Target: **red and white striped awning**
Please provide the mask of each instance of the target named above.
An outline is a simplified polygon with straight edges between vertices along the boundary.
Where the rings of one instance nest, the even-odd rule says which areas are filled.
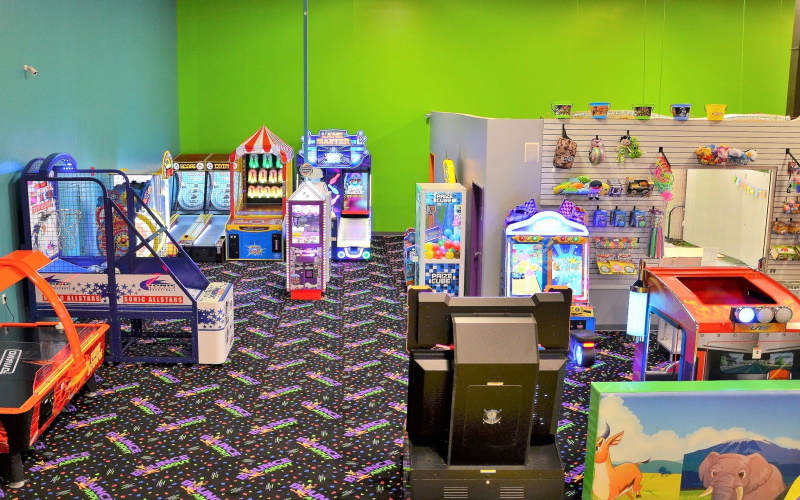
[[[275,154],[280,156],[282,163],[286,164],[294,158],[294,150],[276,135],[263,125],[259,130],[238,147],[230,154],[229,161],[233,162],[245,154],[252,153],[260,154],[267,153]]]

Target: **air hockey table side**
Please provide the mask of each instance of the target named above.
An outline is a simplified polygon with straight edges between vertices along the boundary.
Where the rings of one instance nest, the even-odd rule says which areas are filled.
[[[94,373],[103,362],[108,324],[75,325],[55,292],[35,270],[50,262],[45,255],[37,251],[16,251],[0,259],[0,291],[27,277],[50,301],[60,322],[20,323],[0,323],[0,330],[6,333],[0,344],[0,463],[0,470],[13,488],[21,486],[25,480],[21,455],[46,429],[71,399],[85,386],[94,390]]]

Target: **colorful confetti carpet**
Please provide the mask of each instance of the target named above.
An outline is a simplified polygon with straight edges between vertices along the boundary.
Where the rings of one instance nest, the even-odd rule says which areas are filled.
[[[374,237],[374,259],[367,263],[333,263],[331,283],[322,301],[289,301],[285,289],[285,263],[230,262],[202,266],[210,280],[235,283],[236,341],[225,365],[186,365],[106,364],[98,370],[99,390],[95,396],[78,395],[23,458],[28,481],[21,489],[0,488],[0,498],[39,499],[240,499],[353,498],[402,499],[402,439],[407,381],[402,243],[400,236]],[[565,499],[578,499],[581,492],[590,381],[630,380],[632,345],[622,332],[602,332],[596,363],[591,369],[568,365],[558,439],[566,473]]]

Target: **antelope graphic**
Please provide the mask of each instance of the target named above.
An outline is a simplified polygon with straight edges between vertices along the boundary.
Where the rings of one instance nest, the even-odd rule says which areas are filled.
[[[620,444],[624,431],[610,437],[610,427],[606,423],[606,431],[597,439],[595,457],[595,473],[592,488],[593,494],[603,500],[614,500],[626,495],[632,500],[636,497],[641,497],[642,477],[638,464],[648,463],[651,459],[636,463],[624,463],[613,467],[610,455],[610,447]]]

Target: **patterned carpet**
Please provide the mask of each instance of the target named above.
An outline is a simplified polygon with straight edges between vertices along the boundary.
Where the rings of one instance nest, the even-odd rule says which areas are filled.
[[[98,372],[100,382],[97,396],[79,395],[24,457],[28,483],[18,490],[0,489],[0,498],[39,499],[190,499],[403,498],[401,481],[402,427],[405,415],[407,356],[404,349],[405,323],[401,238],[375,237],[373,261],[367,263],[334,263],[330,286],[322,301],[289,301],[285,289],[285,263],[232,263],[202,265],[210,280],[236,283],[236,341],[225,365],[183,365],[105,364]],[[590,381],[629,380],[633,345],[620,332],[604,332],[598,346],[598,362],[590,369],[568,365],[559,438],[566,474],[566,499],[580,498]]]

